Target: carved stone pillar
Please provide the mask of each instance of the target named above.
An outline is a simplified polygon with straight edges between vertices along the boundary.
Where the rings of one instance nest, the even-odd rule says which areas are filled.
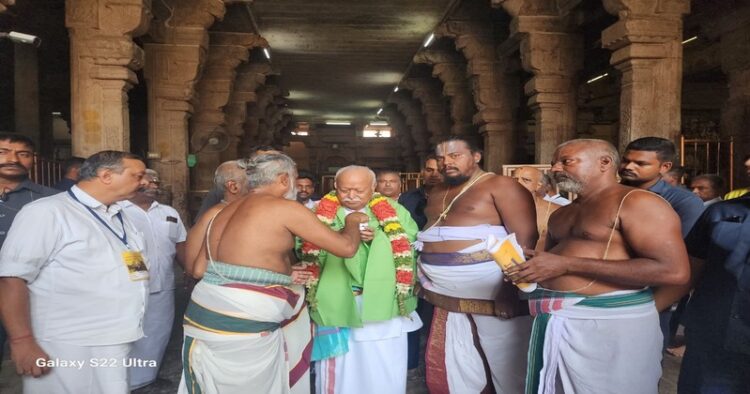
[[[476,111],[467,74],[465,60],[460,54],[452,51],[426,49],[417,53],[414,57],[414,62],[432,65],[432,75],[440,79],[443,84],[443,94],[450,99],[450,116],[452,121],[451,134],[460,136],[464,138],[473,138],[477,136],[476,131],[472,124],[472,119]]]
[[[396,105],[399,111],[404,117],[406,123],[409,127],[411,131],[411,135],[415,142],[414,151],[418,157],[420,162],[424,162],[427,156],[430,152],[429,136],[420,104],[404,91],[401,90],[390,95],[388,101]]]
[[[408,126],[404,117],[393,103],[384,107],[383,115],[387,117],[389,123],[399,142],[401,158],[407,172],[414,172],[419,171],[420,165],[418,158],[414,150],[414,141],[412,137],[410,127]]]
[[[515,1],[502,2],[502,7],[514,17],[511,27],[511,39],[519,42],[522,67],[534,75],[524,87],[525,94],[529,97],[528,104],[534,115],[536,121],[535,144],[535,162],[546,163],[550,161],[555,149],[560,143],[575,138],[576,134],[577,105],[576,101],[577,75],[583,65],[583,37],[574,31],[573,22],[569,16],[560,16],[554,3],[543,0],[534,0],[522,5]]]
[[[467,72],[469,76],[475,104],[478,111],[474,116],[473,123],[478,126],[480,134],[484,137],[484,168],[490,171],[499,171],[502,165],[513,162],[515,113],[518,105],[517,94],[519,88],[516,80],[506,73],[495,54],[496,45],[490,20],[480,18],[476,20],[449,20],[436,29],[436,35],[453,38],[457,49],[463,54],[467,61]]]
[[[224,14],[224,4],[219,0],[169,0],[160,6],[169,5],[171,9],[161,8],[155,4],[154,11],[155,18],[149,33],[155,41],[145,44],[146,61],[144,69],[144,77],[148,81],[149,151],[159,153],[159,159],[150,160],[149,166],[158,171],[165,186],[171,188],[172,206],[186,218],[188,210],[187,194],[190,181],[186,158],[189,152],[188,120],[193,112],[192,100],[195,94],[195,85],[199,77],[202,65],[205,61],[208,44],[208,34],[206,29],[218,18],[222,18]]]
[[[130,151],[130,130],[127,91],[138,82],[135,72],[143,66],[144,56],[143,50],[133,42],[132,38],[143,34],[147,31],[151,17],[149,0],[67,0],[66,5],[66,25],[70,35],[72,152],[76,156],[87,157],[96,152],[107,149]]]
[[[268,139],[268,126],[266,117],[269,106],[272,105],[277,96],[282,95],[281,89],[276,84],[267,84],[256,91],[257,101],[248,106],[248,111],[245,122],[243,126],[245,136],[241,150],[245,155],[249,154],[250,147],[258,145],[267,145],[270,141],[262,142],[261,139]]]
[[[267,46],[267,42],[262,38],[254,34],[243,33],[210,32],[208,56],[202,78],[197,85],[198,103],[190,125],[191,139],[203,139],[210,142],[211,137],[220,137],[229,139],[231,144],[231,139],[225,128],[225,114],[222,109],[228,104],[233,88],[237,67],[249,57],[248,48],[260,46]],[[195,190],[205,190],[211,188],[214,171],[220,163],[221,156],[219,151],[213,151],[206,143],[201,146],[193,146],[192,149],[199,149],[198,158],[198,163],[193,172],[192,184]]]
[[[253,63],[242,65],[238,70],[237,75],[232,94],[227,105],[224,109],[226,116],[226,129],[231,138],[232,142],[229,149],[222,153],[222,160],[240,157],[239,147],[245,133],[244,126],[247,116],[247,109],[249,104],[257,101],[256,91],[265,81],[266,77],[271,71],[270,65],[266,63]]]
[[[444,138],[448,136],[450,131],[450,124],[446,104],[442,95],[442,87],[440,81],[434,78],[408,78],[401,82],[401,87],[412,91],[412,96],[420,102],[422,106],[422,111],[424,115],[428,132],[431,134],[430,143],[434,145]]]
[[[658,136],[676,141],[680,134],[681,124],[682,50],[682,16],[689,12],[690,2],[686,0],[625,1],[621,0],[604,0],[604,7],[609,13],[619,16],[620,20],[602,32],[602,46],[613,51],[610,63],[622,72],[622,85],[620,103],[620,122],[619,147],[623,148],[629,141],[646,136]]]

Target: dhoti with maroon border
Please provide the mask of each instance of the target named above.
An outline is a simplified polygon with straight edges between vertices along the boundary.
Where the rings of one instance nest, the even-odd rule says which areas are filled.
[[[531,319],[528,315],[504,321],[494,315],[494,300],[503,279],[502,271],[481,244],[455,253],[421,253],[419,260],[419,278],[421,285],[418,294],[436,306],[426,351],[427,383],[430,393],[465,393],[474,392],[523,393],[526,371],[528,344],[531,328]]]
[[[304,299],[304,287],[292,284],[289,276],[265,270],[213,262],[209,266],[205,276],[195,287],[184,318],[183,372],[179,393],[209,393],[226,394],[251,392],[266,393],[310,393],[309,369],[312,346],[311,339],[311,325]]]

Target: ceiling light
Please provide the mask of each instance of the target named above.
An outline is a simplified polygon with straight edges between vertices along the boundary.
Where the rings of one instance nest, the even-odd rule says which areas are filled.
[[[325,124],[328,125],[336,125],[347,126],[351,125],[351,122],[347,121],[326,121]]]
[[[594,82],[607,76],[608,76],[608,73],[603,73],[605,74],[600,75],[588,80],[586,83],[589,84]]]
[[[426,40],[423,45],[425,48],[429,46],[430,44],[434,39],[434,33],[431,33]]]
[[[382,121],[376,121],[375,122],[371,122],[370,121],[369,126],[388,126],[388,122]]]
[[[266,58],[269,60],[271,59],[270,53],[268,49],[269,48],[263,48],[263,52]]]
[[[384,108],[380,108],[377,112],[377,115],[380,115],[382,113],[383,109]]]
[[[393,92],[398,92],[399,91],[399,87],[397,85],[393,90]]]
[[[698,37],[697,36],[693,36],[693,37],[687,39],[683,41],[682,42],[683,45],[687,43],[691,42],[695,40],[697,40]]]

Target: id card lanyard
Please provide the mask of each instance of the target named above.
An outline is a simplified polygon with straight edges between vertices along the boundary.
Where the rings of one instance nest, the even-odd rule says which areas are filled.
[[[117,238],[123,243],[128,250],[132,249],[128,243],[127,236],[121,211],[116,214],[116,215],[122,226],[123,232],[122,236],[118,235],[114,229],[106,222],[92,209],[77,198],[70,188],[67,193],[77,202],[87,209],[91,215],[95,218],[113,234]]]

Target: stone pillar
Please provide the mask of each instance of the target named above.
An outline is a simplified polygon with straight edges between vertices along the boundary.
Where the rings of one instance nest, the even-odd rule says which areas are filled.
[[[408,172],[418,172],[421,166],[414,150],[414,141],[412,137],[410,128],[406,123],[404,116],[400,113],[395,105],[389,104],[384,108],[383,115],[387,117],[390,126],[399,142],[400,150],[401,150],[400,155],[405,166],[405,170]]]
[[[248,107],[248,111],[245,122],[243,126],[245,138],[243,144],[242,150],[245,154],[250,153],[249,150],[252,146],[269,144],[261,141],[261,136],[266,139],[267,133],[267,126],[266,117],[269,106],[272,105],[276,97],[282,94],[281,88],[274,84],[267,84],[256,91],[257,101],[253,103]]]
[[[14,51],[14,78],[15,82],[14,86],[15,112],[15,131],[21,134],[28,136],[38,144],[40,143],[40,123],[39,78],[37,48],[31,45],[19,44],[15,44]]]
[[[265,83],[266,76],[271,72],[270,64],[264,63],[243,64],[238,70],[237,75],[232,94],[227,105],[224,109],[226,116],[226,129],[232,140],[232,145],[222,155],[222,160],[230,160],[233,158],[241,157],[239,149],[241,141],[245,133],[244,126],[247,116],[248,105],[257,101],[256,89]]]
[[[476,20],[449,20],[437,28],[436,35],[453,38],[457,50],[463,54],[467,61],[467,72],[469,76],[475,104],[478,111],[474,116],[473,123],[478,126],[480,134],[484,137],[484,168],[489,171],[498,172],[503,164],[512,163],[515,149],[514,138],[515,113],[518,105],[517,95],[519,88],[517,82],[502,69],[502,64],[494,53],[496,45],[490,19],[480,18]]]
[[[450,131],[450,122],[446,105],[442,92],[442,87],[440,81],[434,78],[407,78],[399,85],[406,89],[412,91],[412,96],[420,102],[425,119],[427,128],[431,136],[430,143],[434,145],[449,135]]]
[[[467,74],[465,60],[461,55],[453,51],[426,49],[417,53],[413,59],[415,63],[432,65],[432,75],[440,79],[443,84],[443,94],[450,99],[451,134],[460,136],[464,138],[474,138],[478,135],[472,124],[472,119],[476,111]]]
[[[411,131],[411,135],[414,140],[414,151],[418,157],[420,163],[424,161],[429,153],[431,153],[431,147],[429,143],[429,136],[425,122],[424,116],[421,109],[421,105],[403,90],[399,91],[390,95],[388,101],[397,106],[399,112],[403,114],[406,123],[409,127]]]
[[[742,159],[750,150],[750,138],[747,130],[750,123],[750,24],[744,22],[733,30],[721,32],[720,41],[721,65],[723,72],[727,75],[729,96],[722,108],[720,130],[723,138],[731,137],[735,140],[734,157],[734,188],[740,187],[748,184]],[[721,18],[717,19],[726,25],[727,19]]]
[[[627,143],[635,139],[646,136],[658,136],[676,141],[679,137],[681,129],[682,46],[682,16],[689,12],[690,4],[689,0],[644,0],[638,1],[604,0],[604,7],[609,13],[619,16],[620,20],[602,32],[602,46],[613,51],[610,63],[622,72],[622,85],[620,103],[620,121],[619,144],[621,150]]]
[[[519,43],[522,67],[534,75],[524,86],[525,95],[529,96],[528,105],[533,112],[536,121],[535,144],[535,162],[540,163],[549,163],[555,150],[560,143],[576,137],[576,127],[577,111],[576,94],[578,81],[577,74],[583,66],[583,37],[576,32],[573,18],[568,15],[560,15],[556,3],[543,0],[508,0],[493,0],[493,6],[502,6],[512,17],[510,41]]]
[[[138,82],[135,71],[142,67],[144,59],[143,50],[133,42],[132,38],[143,34],[147,31],[151,17],[149,0],[67,0],[66,5],[66,25],[69,30],[70,48],[72,153],[76,156],[87,157],[96,152],[107,149],[129,151],[130,130],[127,91]]]
[[[160,6],[170,5],[169,11],[154,5],[155,18],[149,33],[154,41],[144,45],[146,56],[144,76],[148,83],[149,148],[151,152],[158,153],[160,158],[150,160],[149,166],[158,171],[166,188],[171,189],[172,205],[184,218],[188,218],[188,189],[190,182],[186,158],[189,153],[188,121],[194,110],[191,102],[195,95],[195,88],[202,66],[205,61],[208,44],[208,36],[207,29],[215,20],[223,17],[225,9],[221,0],[168,0]]]
[[[237,67],[248,59],[248,49],[253,47],[267,46],[267,42],[257,35],[249,33],[210,32],[208,56],[203,74],[196,87],[198,95],[198,103],[190,123],[191,142],[216,137],[231,139],[225,128],[225,114],[223,109],[228,103],[232,92]],[[198,154],[198,163],[193,172],[192,185],[197,191],[211,189],[213,174],[221,159],[220,152],[213,151],[209,148],[192,144],[191,149],[196,150],[202,150]]]

